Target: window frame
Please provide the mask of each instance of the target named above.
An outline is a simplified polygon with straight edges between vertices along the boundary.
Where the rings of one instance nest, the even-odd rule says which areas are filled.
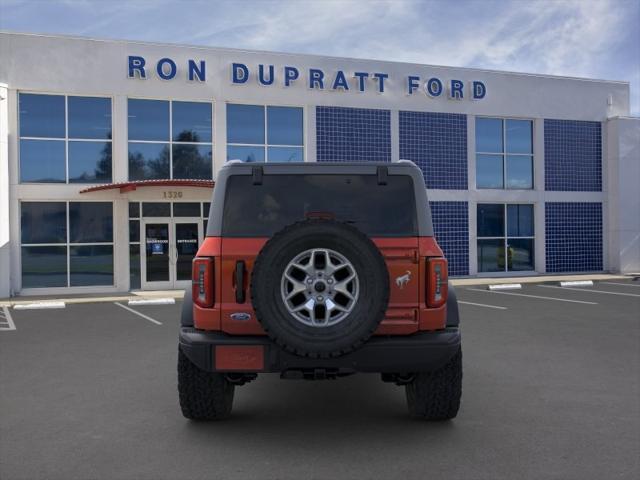
[[[169,177],[166,179],[174,179],[173,160],[173,145],[186,145],[207,146],[211,146],[211,165],[212,179],[215,173],[215,135],[216,131],[215,116],[215,101],[205,99],[201,100],[165,98],[154,98],[134,96],[127,96],[127,114],[126,131],[127,159],[127,177],[128,181],[133,181],[130,176],[129,153],[129,147],[130,143],[146,144],[167,145],[169,152]],[[158,140],[133,140],[129,138],[129,100],[140,100],[169,102],[169,118],[168,139],[164,141]],[[190,103],[200,103],[210,105],[211,113],[211,142],[182,142],[173,140],[173,102]],[[143,179],[137,181],[145,181]]]
[[[477,151],[477,129],[474,140],[476,174],[476,190],[511,190],[532,191],[536,189],[535,166],[535,119],[531,118],[517,117],[503,117],[479,115],[475,117],[474,123],[479,119],[496,119],[501,121],[502,129],[502,152]],[[531,123],[531,153],[509,153],[506,148],[507,144],[507,133],[506,126],[508,120],[527,121]],[[478,187],[478,173],[477,168],[479,155],[493,155],[502,157],[502,188]],[[523,188],[512,188],[508,186],[507,167],[507,156],[527,157],[531,159],[531,188],[521,189]]]
[[[107,143],[111,143],[111,177],[109,183],[113,183],[114,173],[114,99],[114,95],[86,94],[74,94],[47,92],[42,92],[26,90],[19,90],[17,94],[17,113],[18,173],[18,183],[24,185],[49,185],[53,184],[72,185],[89,185],[102,183],[104,182],[69,182],[69,142]],[[20,116],[20,94],[30,95],[53,96],[64,97],[64,137],[60,138],[54,137],[44,137],[22,136],[20,131],[21,127]],[[21,140],[35,140],[64,142],[65,179],[61,182],[38,182],[30,181],[24,182],[21,180],[22,168],[20,155],[21,149]],[[69,97],[77,97],[109,99],[110,103],[111,127],[111,139],[98,139],[76,138],[69,137],[69,108],[68,101]]]
[[[530,270],[510,270],[508,267],[508,262],[505,257],[505,265],[503,270],[493,271],[481,271],[477,268],[478,274],[484,275],[508,273],[508,274],[517,273],[535,272],[535,245],[536,241],[535,230],[535,203],[522,201],[518,202],[483,201],[476,203],[476,252],[478,249],[478,242],[481,240],[502,240],[506,255],[509,239],[517,240],[521,239],[533,241],[532,251],[534,256],[533,268]],[[477,231],[478,217],[478,207],[481,205],[501,205],[503,208],[503,222],[504,236],[479,236]],[[532,212],[533,236],[512,236],[508,235],[508,206],[519,206],[526,205],[531,206]],[[476,262],[479,256],[476,253]]]
[[[31,290],[38,291],[46,289],[67,288],[82,288],[86,289],[105,288],[115,287],[116,281],[115,236],[116,238],[115,225],[115,202],[112,200],[37,200],[31,199],[27,200],[21,199],[19,202],[20,217],[22,214],[22,205],[26,203],[64,203],[65,207],[66,237],[64,242],[56,243],[22,243],[22,221],[19,222],[20,254],[20,281],[22,286],[22,247],[65,247],[66,255],[66,285],[54,287],[28,287],[21,290]],[[112,242],[86,242],[74,243],[70,242],[71,237],[69,208],[71,203],[107,203],[111,204],[112,214]],[[111,284],[89,285],[71,285],[71,247],[81,247],[84,246],[112,246],[112,254],[113,280]]]
[[[228,157],[228,147],[247,147],[262,148],[264,152],[264,162],[255,162],[258,163],[269,163],[269,156],[268,151],[270,147],[281,148],[301,148],[303,155],[302,162],[307,162],[307,154],[306,147],[308,142],[307,133],[307,105],[281,104],[272,104],[266,103],[227,101],[225,104],[225,122],[227,119],[227,110],[229,105],[258,106],[264,108],[264,123],[263,127],[264,133],[264,143],[254,143],[256,144],[226,142],[225,155],[225,163],[231,161]],[[302,145],[280,144],[272,144],[268,143],[268,122],[269,124],[268,111],[268,107],[298,108],[302,110]],[[228,140],[228,124],[226,122],[227,133]]]

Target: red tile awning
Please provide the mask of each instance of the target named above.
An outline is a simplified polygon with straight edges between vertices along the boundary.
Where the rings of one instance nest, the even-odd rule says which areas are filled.
[[[124,193],[134,191],[142,187],[188,187],[213,188],[215,183],[213,180],[191,179],[158,179],[156,180],[145,180],[125,182],[113,183],[93,186],[82,190],[78,193],[88,193],[107,190],[119,189],[120,193]]]

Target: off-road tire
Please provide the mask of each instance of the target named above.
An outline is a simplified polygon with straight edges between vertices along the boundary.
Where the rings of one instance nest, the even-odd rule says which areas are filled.
[[[443,367],[432,372],[425,372],[417,373],[413,381],[405,386],[409,412],[412,416],[434,421],[448,420],[456,417],[459,410],[462,390],[462,353],[461,348]]]
[[[178,352],[178,386],[180,406],[184,417],[193,420],[221,420],[230,416],[232,408],[234,393],[234,385],[227,380],[223,374],[203,371],[190,361],[179,347]]]
[[[352,225],[328,219],[310,219],[290,225],[274,235],[265,245],[257,257],[251,277],[251,289],[252,303],[258,320],[269,337],[282,348],[297,355],[313,358],[323,358],[336,357],[350,352],[361,346],[374,332],[384,317],[389,301],[389,285],[388,270],[381,252],[368,237]],[[353,266],[358,276],[360,293],[356,304],[348,316],[338,323],[320,328],[303,324],[291,315],[284,304],[281,293],[281,278],[287,265],[296,255],[313,248],[324,248],[331,249],[344,256]]]

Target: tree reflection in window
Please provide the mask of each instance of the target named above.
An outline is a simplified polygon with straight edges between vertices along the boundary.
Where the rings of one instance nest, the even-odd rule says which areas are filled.
[[[194,144],[200,141],[198,134],[194,131],[184,130],[177,137],[177,142],[195,142],[193,143],[174,143],[172,147],[173,163],[173,178],[180,179],[212,179],[212,150],[210,145]]]
[[[135,149],[129,148],[129,176],[131,180],[158,179],[164,179],[169,178],[170,156],[169,146],[166,144],[136,144],[141,149]],[[149,155],[155,147],[160,147],[159,151],[155,154]],[[151,146],[151,148],[142,147],[147,145]]]

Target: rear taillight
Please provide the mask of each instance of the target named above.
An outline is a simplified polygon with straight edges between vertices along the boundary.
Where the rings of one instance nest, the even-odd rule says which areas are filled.
[[[213,306],[214,300],[214,262],[213,258],[197,257],[193,260],[192,267],[192,296],[194,303],[201,307],[206,308]]]
[[[443,258],[427,258],[427,304],[429,307],[436,308],[440,307],[446,303],[448,291],[448,275],[447,260]]]

